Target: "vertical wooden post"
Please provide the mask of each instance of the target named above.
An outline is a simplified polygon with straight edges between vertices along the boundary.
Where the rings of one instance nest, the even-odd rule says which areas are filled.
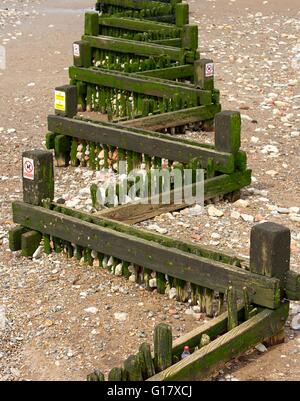
[[[189,5],[186,3],[177,3],[175,7],[176,22],[176,26],[179,27],[183,27],[183,26],[188,24],[189,22]]]
[[[77,87],[74,85],[65,85],[60,87],[55,88],[55,114],[71,118],[77,114]]]
[[[172,365],[172,330],[170,326],[166,324],[162,323],[155,326],[154,339],[154,362],[156,373],[160,372],[164,370]]]
[[[241,117],[239,112],[231,111],[224,111],[215,115],[215,146],[216,150],[230,153],[235,154],[239,151],[241,144]]]
[[[270,277],[274,277],[280,279],[281,287],[283,291],[286,280],[286,277],[290,267],[290,256],[291,234],[289,228],[272,222],[267,222],[265,223],[259,224],[253,227],[251,233],[250,256],[250,270],[252,272]]]
[[[195,66],[194,73],[194,82],[196,87],[205,90],[213,90],[214,88],[214,64],[213,60],[209,59],[200,59],[195,61],[194,66]]]
[[[77,41],[73,43],[73,61],[75,66],[80,67],[89,68],[92,64],[92,55],[91,48],[89,42],[85,41]]]
[[[196,51],[198,48],[198,25],[193,24],[183,25],[182,38],[182,47],[189,50]]]
[[[22,174],[23,180],[23,201],[37,206],[42,206],[43,200],[48,199],[53,200],[54,196],[54,176],[53,157],[52,152],[40,150],[35,150],[31,151],[27,151],[23,152]]]
[[[286,227],[272,222],[267,222],[253,226],[251,233],[250,256],[250,271],[254,273],[276,278],[280,279],[280,287],[278,290],[278,303],[284,296],[284,291],[288,274],[290,267],[290,256],[291,234],[290,230]],[[284,342],[284,328],[282,328],[278,334],[266,340],[266,344],[270,346]]]
[[[99,14],[96,12],[90,11],[92,12],[86,12],[85,15],[85,22],[84,31],[85,35],[98,36],[99,34]]]

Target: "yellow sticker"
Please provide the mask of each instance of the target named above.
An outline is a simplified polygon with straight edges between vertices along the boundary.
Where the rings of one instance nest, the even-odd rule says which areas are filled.
[[[66,107],[66,96],[65,92],[61,91],[55,91],[55,109],[61,111],[65,111]]]

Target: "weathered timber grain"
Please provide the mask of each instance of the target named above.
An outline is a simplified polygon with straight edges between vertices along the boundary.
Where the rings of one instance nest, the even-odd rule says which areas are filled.
[[[192,108],[186,109],[155,115],[150,116],[137,119],[129,120],[122,122],[121,124],[126,126],[140,128],[147,130],[154,131],[160,130],[166,128],[175,127],[179,125],[184,125],[196,122],[213,119],[215,114],[221,110],[221,104],[206,106],[200,106]]]
[[[23,152],[23,168],[22,172],[23,182],[23,201],[35,205],[42,205],[42,201],[46,199],[54,200],[54,177],[53,156],[51,151],[34,150],[32,151],[27,151]],[[31,173],[29,174],[30,169]]]
[[[109,125],[101,123],[89,123],[75,119],[68,119],[57,116],[48,116],[48,124],[49,130],[57,132],[62,135],[79,138],[87,141],[115,146],[125,149],[153,156],[161,157],[185,163],[194,158],[202,158],[204,169],[209,158],[213,158],[215,162],[215,169],[220,172],[231,173],[234,171],[234,160],[233,156],[227,153],[214,151],[214,149],[203,146],[191,141],[184,142],[175,140],[170,136],[143,130],[135,130],[131,132],[129,127],[125,127],[112,123]]]
[[[105,217],[129,224],[133,224],[150,219],[160,214],[182,209],[188,206],[186,203],[178,204],[173,203],[174,195],[174,191],[171,191],[170,196],[171,202],[166,205],[162,203],[160,199],[152,198],[149,199],[148,203],[142,203],[139,201],[117,207],[112,210],[106,211],[99,213]],[[204,199],[206,200],[211,199],[217,196],[224,195],[244,187],[251,183],[251,171],[249,170],[244,173],[237,172],[230,175],[221,175],[204,181]]]
[[[169,248],[109,229],[52,211],[20,202],[13,202],[13,216],[15,222],[24,226],[68,241],[89,248],[107,255],[111,255],[119,259],[129,261],[136,265],[141,266],[196,284],[218,291],[224,292],[230,282],[236,288],[242,290],[243,286],[248,286],[251,290],[250,296],[256,304],[272,308],[278,307],[280,299],[278,294],[279,290],[279,280],[262,276],[245,271],[237,267],[206,259],[174,249]]]
[[[212,98],[211,91],[207,91],[186,86],[182,84],[175,84],[174,82],[155,79],[151,77],[141,76],[134,76],[127,73],[110,71],[98,68],[96,69],[89,69],[72,66],[69,70],[70,78],[92,84],[130,91],[137,93],[151,96],[162,97],[166,96],[173,97],[177,92],[182,96],[187,96],[191,98],[195,106],[200,105],[207,105],[212,104]]]
[[[144,361],[145,371],[144,369],[143,376],[144,380],[145,380],[155,374],[155,370],[153,361],[150,348],[150,345],[146,343],[142,343],[139,348],[139,352],[143,355]]]
[[[180,61],[184,58],[187,63],[195,61],[195,52],[185,51],[176,47],[165,46],[157,44],[150,43],[124,39],[106,36],[86,36],[86,35],[81,38],[90,44],[91,48],[97,48],[103,50],[107,50],[119,53],[134,54],[134,55],[150,57],[152,56],[157,57],[168,56],[172,60],[176,61]]]
[[[251,231],[250,250],[250,271],[270,277],[275,277],[281,280],[282,288],[290,267],[290,256],[291,234],[288,228],[278,224],[270,222],[259,224],[253,227]]]
[[[154,360],[155,370],[157,373],[164,370],[172,365],[172,330],[170,326],[166,324],[162,323],[155,326],[154,337]]]

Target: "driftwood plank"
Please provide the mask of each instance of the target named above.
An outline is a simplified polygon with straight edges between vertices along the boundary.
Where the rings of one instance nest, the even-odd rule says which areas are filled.
[[[163,157],[172,160],[187,163],[194,158],[201,158],[203,161],[203,167],[205,168],[209,159],[213,158],[215,163],[215,170],[226,173],[231,173],[234,169],[234,158],[232,154],[216,151],[212,148],[204,147],[191,141],[187,142],[176,141],[170,136],[152,132],[134,130],[133,132],[129,131],[130,126],[126,128],[116,124],[95,123],[89,122],[57,116],[48,116],[48,129],[59,134],[83,139],[87,141],[119,147],[124,149],[146,154],[152,156]]]
[[[211,374],[224,366],[225,363],[233,358],[238,356],[250,348],[267,338],[277,334],[283,328],[289,312],[289,303],[287,302],[274,311],[266,309],[247,321],[220,337],[216,339],[206,346],[195,352],[189,357],[181,361],[160,373],[147,380],[152,381],[174,381],[201,380],[206,378]]]
[[[174,249],[169,248],[106,228],[52,211],[20,202],[13,202],[13,217],[15,222],[23,226],[79,245],[135,264],[159,272],[217,291],[224,292],[230,283],[242,292],[243,286],[249,288],[250,296],[254,303],[271,308],[277,308],[280,302],[279,280],[254,274],[237,267],[210,260]]]

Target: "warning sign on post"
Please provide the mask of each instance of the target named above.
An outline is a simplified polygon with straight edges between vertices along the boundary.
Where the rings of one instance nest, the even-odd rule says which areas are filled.
[[[208,63],[207,65],[206,63],[205,70],[205,77],[213,77],[214,75],[214,63]]]
[[[25,158],[24,156],[23,161],[23,177],[30,180],[34,180],[34,161],[33,159]]]
[[[73,53],[74,57],[80,57],[80,48],[79,44],[75,43],[73,45]]]
[[[55,91],[55,109],[61,111],[65,111],[66,107],[66,96],[65,92],[61,91]]]

